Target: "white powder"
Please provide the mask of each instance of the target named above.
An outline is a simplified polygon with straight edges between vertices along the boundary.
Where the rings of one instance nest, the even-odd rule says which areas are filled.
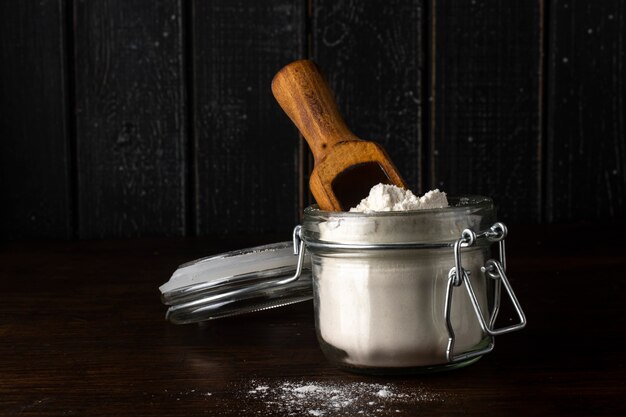
[[[448,333],[443,313],[448,271],[455,265],[452,248],[423,249],[361,252],[357,251],[319,255],[312,253],[319,331],[323,348],[329,359],[348,366],[382,368],[421,367],[448,363],[445,354],[448,338]],[[435,190],[418,199],[411,192],[395,187],[380,184],[372,188],[370,195],[355,209],[367,211],[367,216],[339,216],[319,224],[320,241],[364,244],[398,242],[439,242],[459,239],[463,229],[472,225],[473,218],[463,211],[429,214],[423,211],[411,211],[404,215],[370,213],[374,210],[411,210],[416,207],[447,206],[446,194]],[[464,352],[481,342],[484,337],[465,288],[456,288],[453,294],[451,316],[456,338],[455,353]],[[469,272],[473,287],[483,310],[487,310],[485,279],[480,269],[484,262],[485,251],[477,246],[463,250],[462,260],[464,269]]]
[[[386,389],[381,389],[375,394],[378,396],[384,398],[388,397],[392,394]]]
[[[319,386],[315,385],[305,385],[307,386],[298,387],[293,389],[294,392],[303,393],[309,393],[317,391],[321,389]]]
[[[448,201],[445,193],[437,189],[427,192],[423,197],[416,197],[410,190],[406,190],[396,186],[381,183],[372,187],[368,197],[362,200],[360,204],[350,209],[351,212],[362,212],[366,213],[386,211],[400,211],[441,208],[448,207]]]
[[[264,382],[268,389],[258,390],[259,386],[245,386],[243,390],[247,397],[244,403],[258,409],[251,401],[262,401],[267,406],[268,414],[260,413],[262,415],[272,415],[276,414],[294,416],[352,416],[356,414],[375,415],[381,415],[391,411],[400,412],[400,408],[411,413],[422,403],[443,402],[450,396],[435,392],[430,392],[422,386],[408,388],[404,388],[392,383],[386,384],[354,382],[296,381],[270,382]],[[244,413],[249,410],[240,410]]]

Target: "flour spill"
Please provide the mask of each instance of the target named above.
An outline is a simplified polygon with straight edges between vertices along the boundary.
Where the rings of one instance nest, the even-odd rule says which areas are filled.
[[[245,392],[246,399],[245,403],[254,409],[266,409],[267,413],[257,411],[257,415],[270,415],[276,413],[292,416],[336,416],[359,415],[373,415],[414,410],[427,403],[440,403],[445,401],[446,396],[440,393],[429,391],[421,387],[408,389],[403,389],[394,384],[363,383],[365,382],[344,383],[313,381],[288,381],[271,383],[251,381],[249,386],[240,391]],[[262,403],[266,407],[259,407],[258,401]]]

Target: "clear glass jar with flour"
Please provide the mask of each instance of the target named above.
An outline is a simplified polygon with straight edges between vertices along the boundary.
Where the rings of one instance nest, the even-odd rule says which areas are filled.
[[[311,258],[316,325],[319,342],[326,356],[332,363],[351,370],[372,373],[391,373],[424,372],[454,368],[471,363],[493,348],[492,335],[515,330],[524,326],[525,318],[507,281],[504,286],[513,300],[520,319],[520,323],[500,330],[493,329],[500,297],[504,258],[490,261],[491,244],[504,238],[506,226],[495,222],[495,209],[491,200],[484,197],[450,198],[450,207],[423,210],[362,213],[342,212],[324,212],[312,207],[306,208],[303,225],[299,233]],[[463,273],[456,276],[457,265]]]
[[[294,228],[293,241],[239,250],[201,259],[182,265],[161,288],[163,302],[168,305],[167,319],[174,323],[181,324],[217,319],[314,299],[316,330],[322,350],[332,363],[352,371],[388,374],[438,371],[467,365],[493,349],[493,336],[522,328],[527,321],[507,280],[504,241],[507,231],[504,225],[496,222],[494,205],[489,198],[472,196],[445,200],[445,194],[431,192],[420,198],[404,195],[393,196],[394,190],[375,189],[371,192],[381,198],[370,201],[385,204],[385,209],[402,211],[367,212],[381,207],[359,206],[360,212],[324,212],[314,206],[305,209],[303,225]],[[520,318],[515,324],[499,329],[494,328],[503,286]],[[494,260],[490,256],[494,242],[499,244],[499,253]],[[387,204],[389,195],[397,204]]]

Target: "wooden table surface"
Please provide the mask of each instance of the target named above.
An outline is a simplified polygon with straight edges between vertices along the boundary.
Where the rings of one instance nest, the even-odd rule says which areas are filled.
[[[495,351],[465,369],[426,376],[396,377],[369,377],[347,373],[328,365],[317,344],[311,303],[196,325],[175,326],[165,321],[157,287],[167,279],[178,264],[212,253],[289,238],[270,236],[248,238],[126,240],[59,243],[11,243],[0,246],[0,416],[148,416],[389,415],[397,416],[420,415],[570,415],[626,416],[626,372],[624,367],[626,318],[623,272],[626,268],[625,226],[511,226],[508,246],[510,278],[529,319],[525,331],[498,337]]]

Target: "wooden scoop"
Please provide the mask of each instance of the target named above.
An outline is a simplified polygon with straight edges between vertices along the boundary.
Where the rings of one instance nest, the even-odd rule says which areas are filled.
[[[367,197],[372,186],[381,183],[392,184],[406,189],[406,184],[382,147],[374,142],[360,140],[348,128],[339,112],[331,91],[315,63],[309,60],[298,60],[287,65],[276,74],[272,82],[272,91],[277,101],[305,138],[314,156],[315,164],[309,183],[311,191],[321,210],[330,211],[346,211],[360,203],[362,199]]]

